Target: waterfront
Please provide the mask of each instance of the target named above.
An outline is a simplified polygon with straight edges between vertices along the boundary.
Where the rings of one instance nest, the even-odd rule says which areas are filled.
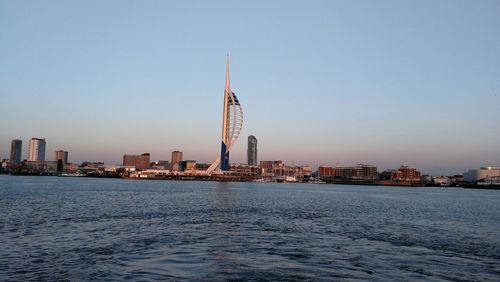
[[[332,279],[389,280],[466,280],[493,281],[500,279],[500,191],[456,189],[261,183],[150,181],[134,181],[118,179],[0,176],[0,280],[88,280],[155,280],[174,279],[203,280],[238,279],[261,280],[328,280]]]

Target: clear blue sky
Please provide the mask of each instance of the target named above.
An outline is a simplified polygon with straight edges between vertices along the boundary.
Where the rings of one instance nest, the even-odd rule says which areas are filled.
[[[252,133],[259,139],[259,160],[280,159],[298,164],[352,165],[361,162],[377,165],[380,170],[406,164],[415,166],[425,173],[439,174],[460,173],[466,169],[484,165],[500,165],[500,1],[243,1],[8,1],[0,0],[0,157],[8,158],[11,139],[23,139],[23,158],[26,158],[28,138],[46,137],[48,159],[52,159],[54,149],[68,149],[70,161],[96,160],[111,164],[120,163],[123,154],[151,152],[153,159],[170,159],[171,150],[182,150],[186,158],[209,162],[218,156],[226,53],[230,51],[232,87],[239,97],[245,113],[244,131],[232,154],[232,161],[245,162],[246,137]]]

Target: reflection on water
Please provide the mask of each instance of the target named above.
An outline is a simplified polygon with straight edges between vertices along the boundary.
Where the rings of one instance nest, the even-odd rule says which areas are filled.
[[[421,188],[371,187],[323,185],[153,181],[129,181],[110,179],[0,176],[0,280],[124,280],[163,280],[167,279],[206,280],[236,279],[273,280],[459,280],[498,281],[500,277],[500,191]]]
[[[239,199],[238,199],[236,191],[231,186],[232,183],[224,182],[215,182],[215,195],[216,199],[214,209],[214,222],[208,226],[214,229],[215,245],[211,251],[215,254],[214,267],[215,273],[222,273],[227,272],[227,267],[235,260],[231,255],[236,247],[230,239],[232,236],[232,224],[238,224],[239,220],[235,217],[236,213],[232,212],[233,207],[238,206]]]

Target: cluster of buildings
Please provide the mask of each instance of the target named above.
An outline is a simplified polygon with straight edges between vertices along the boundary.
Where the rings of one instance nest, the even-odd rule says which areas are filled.
[[[248,136],[247,157],[247,164],[231,164],[229,156],[232,147],[242,131],[243,119],[243,112],[241,104],[236,95],[231,88],[229,77],[229,56],[226,65],[226,79],[224,95],[222,133],[220,155],[211,163],[198,163],[194,160],[184,160],[182,151],[172,151],[170,160],[160,160],[152,162],[150,153],[145,153],[138,155],[125,154],[121,165],[107,166],[99,162],[84,162],[80,165],[68,163],[68,152],[63,150],[54,151],[54,159],[49,161],[45,160],[46,142],[44,138],[30,138],[29,143],[28,156],[26,160],[22,160],[22,140],[12,140],[9,159],[2,160],[0,172],[13,174],[112,177],[148,179],[178,179],[264,181],[289,182],[300,182],[395,185],[408,185],[415,186],[426,185],[449,186],[474,185],[495,185],[500,187],[500,168],[488,167],[470,170],[462,175],[432,177],[428,175],[422,175],[416,168],[405,166],[395,169],[379,172],[375,166],[364,164],[347,167],[321,165],[315,173],[310,166],[287,165],[280,160],[258,162],[257,153],[257,138],[252,135]]]
[[[318,177],[321,181],[342,183],[345,182],[383,184],[388,185],[396,183],[402,185],[408,184],[409,185],[415,185],[422,184],[421,172],[415,168],[403,165],[398,169],[389,169],[379,173],[376,166],[365,164],[359,164],[355,166],[346,167],[322,165],[318,167]]]
[[[73,164],[68,162],[68,152],[63,150],[54,151],[54,160],[46,160],[45,154],[46,150],[46,140],[42,138],[32,138],[29,142],[28,159],[22,160],[22,140],[12,140],[10,158],[2,161],[2,172],[18,175],[52,175],[75,176],[114,177],[150,179],[166,179],[182,177],[199,177],[205,179],[207,175],[217,175],[217,179],[222,180],[226,178],[232,180],[253,180],[262,179],[266,181],[274,181],[305,182],[311,178],[312,170],[310,166],[289,166],[280,161],[258,161],[257,137],[248,135],[247,164],[229,164],[229,170],[222,173],[218,171],[207,173],[210,163],[199,163],[195,160],[185,160],[181,151],[172,151],[170,160],[164,160],[152,161],[150,153],[136,154],[124,154],[122,164],[118,165],[106,165],[101,162],[84,162],[80,164]]]
[[[46,140],[43,138],[30,138],[28,145],[28,152],[27,159],[22,160],[22,140],[12,140],[10,154],[10,158],[2,160],[1,166],[2,172],[9,172],[13,174],[47,174],[50,172],[57,173],[61,173],[65,170],[72,170],[76,172],[79,166],[68,162],[68,152],[63,150],[58,150],[54,152],[54,159],[50,161],[46,161]]]
[[[413,167],[403,165],[396,169],[390,169],[379,172],[375,166],[363,164],[359,164],[352,167],[346,167],[322,165],[318,167],[317,175],[320,180],[332,183],[349,183],[372,184],[387,185],[420,186],[460,187],[470,185],[479,185],[487,179],[489,183],[495,185],[500,183],[491,180],[494,175],[498,176],[500,173],[500,169],[496,168],[482,168],[478,170],[471,170],[463,175],[439,176],[423,175],[420,171]],[[470,178],[468,175],[474,175]]]
[[[163,173],[192,171],[206,169],[207,165],[205,164],[199,164],[194,160],[183,160],[183,152],[175,150],[171,154],[171,160],[159,160],[155,162],[151,162],[150,155],[149,153],[144,153],[140,155],[129,155],[125,154],[123,157],[123,167],[127,168],[131,171],[136,171],[139,173],[145,171],[151,172],[152,171],[157,171]]]
[[[54,151],[54,160],[46,160],[46,140],[43,138],[31,138],[29,141],[28,158],[23,160],[22,155],[23,140],[11,140],[10,158],[2,160],[0,170],[0,172],[18,175],[63,175],[67,176],[74,175],[84,175],[110,177],[153,178],[157,176],[189,174],[202,174],[206,172],[210,165],[206,163],[198,163],[194,160],[184,160],[182,151],[172,151],[170,160],[160,160],[152,162],[150,153],[144,153],[139,155],[125,154],[121,165],[105,165],[101,162],[84,162],[81,164],[73,164],[68,162],[68,152],[63,150]],[[260,175],[260,173],[255,173],[257,166],[257,139],[252,135],[247,138],[249,146],[247,151],[248,165],[229,165],[233,174],[239,174]]]
[[[28,145],[28,152],[27,159],[22,160],[22,140],[11,140],[10,158],[2,161],[2,171],[13,174],[42,175],[63,175],[149,179],[177,179],[230,180],[292,182],[311,182],[394,185],[403,185],[420,186],[424,185],[435,186],[496,185],[500,185],[500,167],[483,167],[467,171],[463,175],[443,176],[436,176],[424,175],[416,168],[404,165],[396,169],[386,170],[379,172],[376,166],[365,164],[344,167],[340,166],[320,165],[316,172],[309,166],[286,165],[282,160],[264,161],[258,162],[257,147],[257,138],[251,134],[248,138],[247,164],[229,164],[229,168],[222,177],[218,172],[206,173],[211,163],[199,163],[195,160],[185,160],[181,151],[172,151],[170,160],[164,160],[152,161],[150,153],[144,153],[139,155],[125,154],[121,165],[106,165],[101,162],[84,162],[80,164],[73,164],[68,162],[68,152],[63,150],[55,150],[53,160],[46,160],[46,140],[42,138],[30,138]]]

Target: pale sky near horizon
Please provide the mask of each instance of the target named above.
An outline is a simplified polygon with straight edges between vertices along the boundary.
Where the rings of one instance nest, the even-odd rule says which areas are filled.
[[[32,137],[47,138],[47,159],[53,159],[53,150],[68,150],[70,162],[103,161],[109,164],[120,164],[123,154],[151,153],[152,160],[169,159],[171,150],[182,150],[186,159],[210,162],[219,155],[226,52],[231,54],[231,84],[243,107],[245,120],[243,132],[231,154],[231,162],[246,162],[246,137],[252,134],[258,138],[259,160],[280,159],[290,163],[309,165],[328,164],[352,165],[361,162],[375,165],[381,170],[407,164],[434,175],[460,173],[469,168],[500,164],[500,1],[434,1],[63,1],[0,1],[0,158],[8,158],[11,139],[23,139],[23,158],[27,157],[28,140]]]

